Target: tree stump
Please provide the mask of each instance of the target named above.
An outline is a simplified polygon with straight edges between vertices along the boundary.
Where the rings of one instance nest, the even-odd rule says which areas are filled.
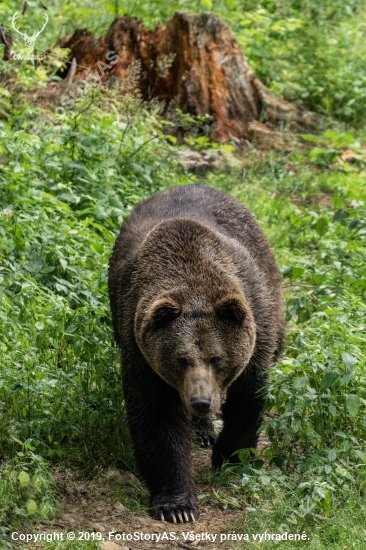
[[[137,64],[140,68],[137,86],[145,101],[155,98],[168,104],[177,97],[181,110],[196,115],[210,114],[213,118],[211,137],[214,141],[224,142],[228,140],[252,140],[254,135],[263,135],[267,138],[273,124],[290,123],[293,129],[312,130],[319,126],[320,116],[299,109],[292,104],[274,95],[256,76],[247,61],[229,26],[216,15],[210,12],[199,14],[177,12],[164,26],[159,23],[154,30],[146,30],[141,21],[126,16],[115,18],[106,36],[98,39],[85,29],[77,30],[71,35],[60,40],[59,45],[70,50],[77,63],[75,78],[84,79],[86,70],[98,71],[102,81],[119,80],[121,92],[127,92],[126,83],[130,81],[131,70]],[[108,62],[111,50],[118,55],[120,60]]]

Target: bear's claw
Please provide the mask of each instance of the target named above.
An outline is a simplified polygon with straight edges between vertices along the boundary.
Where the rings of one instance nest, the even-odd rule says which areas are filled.
[[[214,445],[217,439],[217,435],[215,432],[211,419],[204,418],[200,419],[193,416],[193,442],[201,447],[207,448]]]
[[[182,509],[177,510],[171,509],[161,509],[152,514],[154,518],[162,521],[166,521],[171,522],[175,524],[180,523],[187,523],[196,521],[195,513],[189,509],[189,511]],[[196,515],[198,516],[198,512]]]

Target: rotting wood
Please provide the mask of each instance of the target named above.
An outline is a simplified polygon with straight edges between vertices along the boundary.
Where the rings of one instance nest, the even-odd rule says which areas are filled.
[[[116,18],[105,36],[98,39],[84,28],[59,41],[59,46],[70,49],[78,64],[75,79],[85,78],[85,69],[102,72],[102,82],[118,81],[121,92],[132,92],[128,87],[132,67],[140,66],[137,87],[145,100],[156,98],[167,105],[174,99],[178,98],[180,108],[185,112],[197,115],[210,114],[214,123],[211,127],[211,139],[219,142],[260,139],[267,132],[262,129],[267,127],[268,133],[284,124],[295,130],[315,130],[322,119],[317,115],[300,109],[272,93],[255,75],[227,24],[212,12],[197,14],[178,12],[164,26],[160,23],[152,30],[146,30],[141,21],[125,16]],[[117,63],[108,63],[112,50],[120,57]]]

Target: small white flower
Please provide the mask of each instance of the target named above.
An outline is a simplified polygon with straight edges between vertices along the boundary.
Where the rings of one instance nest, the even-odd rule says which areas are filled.
[[[0,211],[0,216],[6,218],[10,219],[12,217],[13,213],[13,211],[11,209],[7,208]]]

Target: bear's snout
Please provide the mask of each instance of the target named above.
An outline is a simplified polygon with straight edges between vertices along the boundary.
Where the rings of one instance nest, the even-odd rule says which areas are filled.
[[[188,369],[185,376],[183,398],[189,411],[195,416],[204,417],[213,412],[217,412],[220,408],[220,393],[215,374],[213,373],[211,368],[201,363]]]
[[[211,405],[211,398],[205,397],[194,397],[190,399],[190,404],[194,411],[199,415],[205,415],[209,412]]]

